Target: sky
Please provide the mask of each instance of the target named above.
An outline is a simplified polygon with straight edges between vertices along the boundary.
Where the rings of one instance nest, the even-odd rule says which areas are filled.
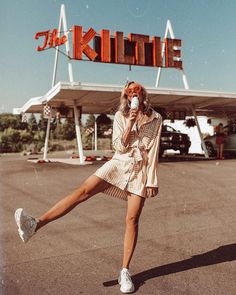
[[[60,8],[61,3],[65,4],[68,28],[74,25],[82,25],[86,32],[91,26],[98,32],[102,29],[109,29],[112,34],[116,31],[121,31],[126,36],[130,33],[153,35],[163,38],[167,20],[170,19],[176,38],[182,39],[182,58],[190,89],[235,92],[236,88],[235,78],[236,70],[236,59],[235,55],[236,41],[236,20],[235,16],[236,6],[236,0],[147,0],[143,1],[139,0],[66,0],[62,2],[55,0],[1,0],[0,20],[1,45],[0,50],[0,112],[12,112],[13,107],[20,107],[32,97],[44,95],[51,87],[55,50],[52,49],[37,53],[36,47],[42,43],[34,39],[35,33],[58,27]],[[124,84],[126,79],[138,81],[147,86],[155,86],[157,68],[148,67],[132,67],[131,72],[127,65],[101,64],[92,62],[74,61],[72,62],[75,81],[120,84]],[[173,69],[163,69],[160,84],[161,88],[184,88],[180,71]],[[69,81],[65,56],[60,56],[58,70],[58,81]]]

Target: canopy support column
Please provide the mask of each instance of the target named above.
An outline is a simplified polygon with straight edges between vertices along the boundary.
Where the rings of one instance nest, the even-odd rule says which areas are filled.
[[[52,114],[52,111],[51,111],[48,118],[47,125],[45,140],[44,148],[44,152],[43,159],[44,161],[48,161],[47,157],[48,147],[50,132],[50,126]]]
[[[195,120],[196,124],[199,134],[201,141],[202,146],[204,151],[205,157],[205,158],[209,158],[209,155],[204,141],[200,127],[196,113],[196,111],[194,105],[192,105],[192,110]]]
[[[98,115],[94,115],[95,119],[94,126],[94,150],[97,151],[97,119]]]
[[[76,102],[74,102],[74,116],[75,122],[76,134],[78,149],[79,154],[80,164],[85,164],[83,151],[82,142],[81,134],[80,130],[79,121],[79,113],[77,107]]]

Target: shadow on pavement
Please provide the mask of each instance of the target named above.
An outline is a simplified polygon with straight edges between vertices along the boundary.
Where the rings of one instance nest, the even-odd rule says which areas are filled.
[[[137,291],[147,280],[157,277],[163,276],[188,270],[201,267],[212,265],[225,262],[230,261],[236,260],[236,244],[228,244],[230,245],[225,245],[211,251],[197,255],[191,257],[191,258],[168,264],[152,268],[132,276],[133,281]],[[115,280],[109,281],[102,283],[106,287],[113,286],[119,283],[116,279]]]

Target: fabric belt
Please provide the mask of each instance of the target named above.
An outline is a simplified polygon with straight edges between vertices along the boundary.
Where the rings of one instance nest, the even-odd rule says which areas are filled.
[[[142,182],[146,183],[147,177],[147,164],[148,160],[147,153],[149,151],[144,148],[136,147],[132,147],[132,149],[129,154],[129,156],[134,158],[134,170],[130,179],[129,179],[130,181],[136,178],[136,173],[138,173],[141,169],[142,171]],[[143,170],[142,168],[143,166]]]

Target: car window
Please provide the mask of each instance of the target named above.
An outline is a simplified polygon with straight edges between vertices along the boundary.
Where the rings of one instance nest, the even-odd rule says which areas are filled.
[[[174,132],[177,131],[173,128],[169,126],[166,126],[167,131],[170,132]]]

